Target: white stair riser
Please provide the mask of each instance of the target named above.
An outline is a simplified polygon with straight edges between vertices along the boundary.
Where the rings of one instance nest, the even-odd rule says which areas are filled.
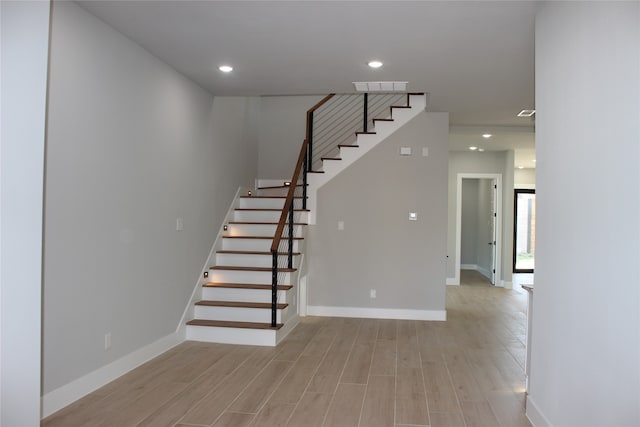
[[[281,211],[247,211],[235,210],[234,213],[234,221],[245,222],[278,222],[280,218]]]
[[[255,236],[272,236],[276,233],[277,224],[228,224],[228,231],[224,234],[232,236],[236,235]],[[298,237],[302,236],[303,225],[294,225],[294,235]]]
[[[258,195],[263,196],[286,196],[288,192],[288,188],[275,188],[271,189],[264,189],[258,190]]]
[[[272,243],[273,243],[272,239],[256,239],[234,238],[223,238],[223,250],[248,251],[253,251],[270,252]],[[293,240],[293,251],[298,252],[299,244],[300,240]],[[286,247],[288,251],[288,248],[283,241],[281,244],[281,250]]]
[[[250,211],[234,210],[234,221],[241,222],[279,222],[281,214],[281,211],[264,211],[260,210],[256,211]],[[294,216],[294,222],[308,223],[308,212],[295,211]]]
[[[233,283],[246,283],[265,284],[271,282],[272,275],[271,271],[245,271],[223,270],[210,270],[209,277],[212,282]],[[284,283],[290,283],[290,273],[278,273],[278,279]]]
[[[272,255],[234,254],[218,253],[216,256],[216,265],[247,267],[272,267]],[[278,266],[286,265],[288,257],[285,255],[279,255]],[[300,257],[295,255],[294,255],[292,260],[294,267],[297,266]]]
[[[264,330],[250,329],[234,328],[212,327],[187,325],[186,330],[186,339],[196,341],[246,345],[271,346],[275,346],[277,338],[275,330]]]
[[[226,307],[217,307],[196,305],[194,313],[196,319],[211,320],[236,321],[243,322],[250,322],[269,323],[271,320],[271,310],[267,309]],[[288,309],[277,310],[276,313],[278,323],[282,322],[283,311]]]
[[[202,299],[207,300],[229,301],[246,302],[256,302],[271,303],[271,290],[251,289],[225,288],[215,287],[204,287],[202,291]],[[282,303],[286,301],[286,291],[280,290],[278,293],[278,302]]]
[[[259,209],[282,209],[284,205],[285,199],[279,198],[270,198],[248,197],[241,197],[240,200],[240,208]]]

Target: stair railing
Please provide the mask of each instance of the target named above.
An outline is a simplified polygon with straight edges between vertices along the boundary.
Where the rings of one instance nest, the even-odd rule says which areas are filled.
[[[357,133],[368,133],[373,127],[373,118],[384,119],[391,117],[391,106],[409,107],[409,93],[371,93],[339,95],[329,94],[307,111],[306,138],[303,142],[286,197],[270,250],[272,257],[272,277],[271,326],[277,327],[278,284],[283,282],[285,273],[293,273],[293,258],[295,254],[296,242],[302,235],[296,236],[296,230],[302,228],[299,219],[306,210],[307,204],[307,173],[318,171],[323,159],[329,157],[339,151],[339,145],[353,145]]]

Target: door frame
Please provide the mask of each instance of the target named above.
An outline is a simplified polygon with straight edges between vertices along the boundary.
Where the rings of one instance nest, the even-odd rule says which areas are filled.
[[[536,194],[535,188],[531,189],[527,188],[514,188],[513,211],[514,209],[513,218],[513,264],[512,269],[513,273],[534,273],[534,269],[516,269],[517,255],[517,248],[516,244],[517,234],[517,212],[518,194]]]
[[[502,251],[502,205],[503,201],[502,178],[502,174],[496,173],[458,173],[456,185],[456,227],[455,236],[456,234],[455,249],[456,256],[455,267],[455,274],[454,281],[456,285],[460,285],[461,255],[461,230],[462,208],[462,179],[495,179],[496,183],[496,236],[495,259],[495,286],[504,288],[504,284],[501,279]]]

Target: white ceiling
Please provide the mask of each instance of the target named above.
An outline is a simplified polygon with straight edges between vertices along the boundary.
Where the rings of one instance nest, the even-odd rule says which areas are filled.
[[[520,1],[196,1],[79,1],[83,7],[216,95],[239,96],[343,93],[355,91],[351,82],[377,80],[409,81],[409,90],[430,92],[429,111],[449,111],[452,127],[451,150],[466,149],[464,140],[473,136],[455,129],[465,126],[469,129],[491,128],[496,137],[495,146],[502,144],[503,149],[533,150],[533,124],[530,119],[515,117],[520,110],[534,108],[534,19],[539,2]],[[369,68],[366,63],[373,59],[383,60],[385,66],[376,70]],[[224,75],[216,67],[230,63],[235,71]],[[519,132],[513,132],[513,127],[521,128]]]

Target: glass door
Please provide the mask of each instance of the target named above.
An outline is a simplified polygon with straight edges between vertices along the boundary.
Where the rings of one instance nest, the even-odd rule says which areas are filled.
[[[535,190],[525,189],[516,189],[514,197],[514,244],[513,242],[514,253],[513,260],[514,260],[513,273],[533,273],[535,261],[535,225],[536,207]]]

